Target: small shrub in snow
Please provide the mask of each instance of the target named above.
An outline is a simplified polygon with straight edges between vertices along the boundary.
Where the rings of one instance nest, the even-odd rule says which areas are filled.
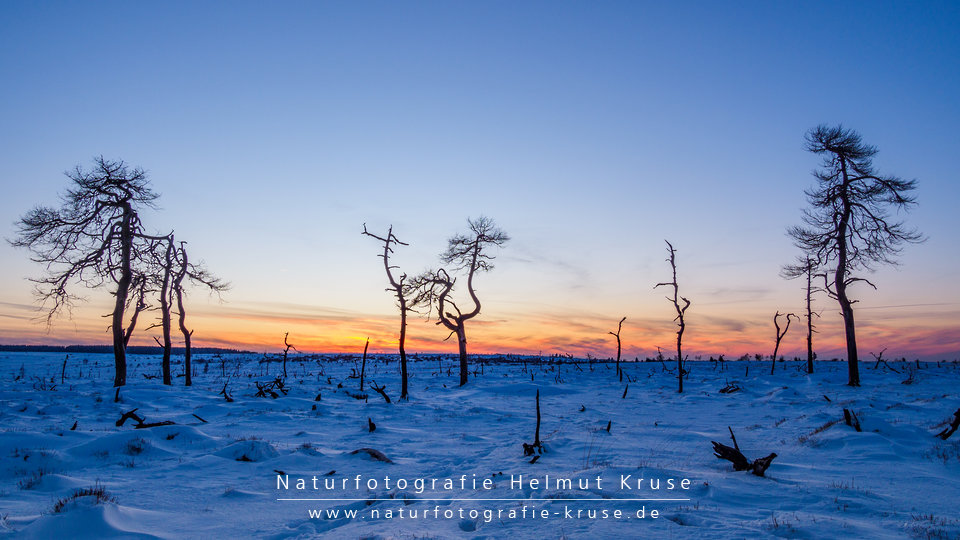
[[[40,482],[43,477],[48,471],[45,469],[41,468],[36,470],[29,476],[18,481],[18,485],[19,489],[24,490],[29,490],[36,486]]]
[[[940,461],[945,464],[951,461],[956,461],[960,462],[960,441],[956,441],[949,443],[938,443],[931,448],[923,452],[923,457],[932,461]]]
[[[107,502],[117,503],[116,498],[109,495],[100,484],[93,487],[80,489],[76,491],[71,495],[65,498],[58,499],[53,508],[51,513],[62,513],[71,502],[87,497],[92,497],[95,504],[101,504]]]
[[[127,455],[133,456],[140,455],[146,448],[148,442],[144,439],[140,437],[128,440],[125,446],[124,451]]]
[[[953,537],[944,529],[951,524],[950,521],[956,522],[956,520],[950,520],[930,514],[921,514],[919,515],[911,515],[913,522],[907,525],[908,530],[911,537],[929,540],[948,540]]]

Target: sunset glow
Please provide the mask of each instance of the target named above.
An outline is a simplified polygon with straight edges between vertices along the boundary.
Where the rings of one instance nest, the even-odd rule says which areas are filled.
[[[918,181],[919,206],[901,217],[929,238],[902,251],[901,265],[866,274],[878,288],[855,286],[858,337],[863,361],[884,349],[888,358],[955,359],[960,357],[960,256],[955,215],[960,196],[955,150],[960,143],[957,5],[797,4],[688,4],[681,15],[654,3],[553,4],[325,3],[161,5],[111,2],[96,5],[9,3],[2,7],[0,68],[10,75],[0,90],[4,238],[15,236],[14,222],[34,205],[55,205],[69,183],[61,172],[101,154],[147,169],[159,206],[141,216],[148,231],[174,231],[211,271],[233,284],[221,300],[191,289],[187,313],[196,345],[279,352],[286,332],[300,352],[360,352],[368,336],[373,352],[395,353],[399,320],[374,242],[360,234],[364,225],[381,232],[391,226],[402,241],[392,261],[409,276],[437,266],[448,237],[465,229],[467,217],[491,216],[512,238],[496,255],[495,269],[476,278],[483,311],[466,325],[470,354],[569,355],[610,359],[616,353],[613,330],[624,315],[624,357],[642,359],[675,353],[674,309],[654,285],[669,277],[664,239],[677,246],[680,293],[691,299],[684,345],[691,359],[773,353],[775,312],[803,314],[802,283],[781,279],[780,268],[799,254],[783,231],[798,222],[818,159],[802,149],[803,134],[818,123],[843,123],[878,147],[877,168]],[[44,273],[26,251],[0,244],[0,344],[107,344],[111,290],[75,290],[90,299],[47,327],[26,279]],[[819,294],[815,347],[821,359],[844,358],[843,329],[836,302]],[[411,352],[457,352],[456,341],[432,321],[414,317],[406,348]],[[805,321],[794,321],[780,351],[787,358],[805,354]],[[156,312],[148,312],[132,343],[154,345]]]

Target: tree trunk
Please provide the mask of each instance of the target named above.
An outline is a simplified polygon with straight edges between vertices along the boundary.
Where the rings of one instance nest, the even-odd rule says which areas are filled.
[[[806,300],[808,327],[807,330],[807,370],[808,374],[814,374],[814,357],[812,343],[813,326],[812,321],[812,272],[811,263],[808,257],[807,262],[807,291]]]
[[[176,295],[178,314],[178,326],[183,336],[184,346],[185,386],[192,386],[192,381],[191,341],[192,331],[188,331],[185,323],[186,315],[183,298],[183,289],[182,281],[186,274],[188,262],[187,254],[181,242],[180,252],[182,257],[182,265],[174,279],[173,284],[173,289]]]
[[[182,296],[182,291],[176,289],[179,316],[178,317],[179,328],[183,336],[184,346],[185,382],[185,386],[192,386],[192,380],[191,343],[192,331],[188,331],[185,322],[185,311]]]
[[[467,345],[465,333],[465,328],[462,321],[458,321],[457,332],[459,348],[460,372],[460,386],[466,385],[468,381]]]
[[[163,338],[163,350],[162,363],[163,385],[172,385],[171,368],[170,364],[172,344],[171,337],[171,298],[170,291],[172,267],[172,256],[173,246],[172,239],[169,239],[165,255],[163,280],[160,294],[161,312],[161,326]]]
[[[404,400],[408,399],[408,379],[407,362],[405,350],[406,318],[406,307],[405,302],[401,301],[401,325],[399,339],[399,349],[401,368],[401,394],[400,399]]]
[[[681,326],[677,336],[678,364],[678,393],[683,393],[683,371],[682,352],[681,348],[683,329],[684,331],[683,323],[681,319]]]
[[[842,295],[838,294],[838,299],[840,303],[843,317],[846,339],[848,362],[848,385],[856,387],[860,385],[858,362],[858,356],[855,331],[854,313],[851,304],[844,291]]]
[[[847,233],[852,212],[849,193],[848,192],[850,181],[848,176],[845,156],[840,155],[843,180],[840,196],[843,207],[838,225],[837,246],[837,268],[835,276],[835,286],[844,321],[847,348],[848,376],[848,386],[860,387],[854,318],[852,304],[846,293],[848,264],[848,258]]]
[[[623,382],[623,375],[622,370],[620,365],[621,355],[621,343],[619,333],[616,335],[617,343],[617,348],[616,369],[619,380],[619,382]]]
[[[125,202],[120,234],[121,250],[121,276],[117,283],[116,302],[112,318],[112,327],[115,362],[115,374],[114,387],[120,387],[126,385],[126,366],[124,330],[124,312],[132,276],[132,269],[131,256],[133,239],[132,222],[134,214],[129,202]]]
[[[369,345],[369,337],[367,337],[363,354],[360,375],[359,385],[359,390],[362,394],[364,387],[365,371],[365,367],[367,358],[367,354]],[[286,377],[286,370],[285,375]]]
[[[144,301],[145,289],[145,282],[146,278],[145,277],[140,280],[140,287],[138,293],[138,299],[134,309],[129,325],[125,331],[124,336],[124,346],[127,346],[134,330],[135,330],[140,312],[146,308],[146,305]]]

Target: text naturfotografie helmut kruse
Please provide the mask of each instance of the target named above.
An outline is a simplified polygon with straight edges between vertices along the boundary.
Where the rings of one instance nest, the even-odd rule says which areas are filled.
[[[432,493],[450,493],[461,491],[494,490],[505,478],[496,480],[488,477],[479,477],[475,474],[444,478],[416,477],[367,476],[360,474],[349,477],[335,478],[327,476],[292,476],[288,474],[276,474],[276,489],[336,493],[345,495],[356,492],[380,489],[410,490],[417,494]],[[569,477],[546,475],[539,476],[518,474],[510,474],[506,487],[512,490],[522,491],[533,490],[613,490],[623,492],[643,493],[669,491],[688,491],[692,481],[686,478],[660,477],[647,478],[631,474],[620,474],[613,478],[605,478],[601,475],[590,477]]]

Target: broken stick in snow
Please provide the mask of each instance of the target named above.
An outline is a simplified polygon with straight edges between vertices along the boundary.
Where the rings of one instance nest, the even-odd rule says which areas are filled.
[[[946,440],[955,432],[960,428],[960,408],[954,414],[952,421],[948,427],[947,427],[936,436],[942,439]]]
[[[859,419],[856,414],[848,409],[844,408],[843,411],[845,424],[852,427],[858,432],[862,431]]]
[[[542,443],[540,440],[540,432],[541,416],[540,407],[539,390],[536,391],[536,418],[535,439],[533,444],[522,443],[524,451],[524,455],[527,456],[533,455],[535,451],[539,454],[542,454],[544,450]],[[533,463],[535,460],[530,462]]]
[[[371,388],[380,394],[388,404],[391,403],[391,399],[385,392],[385,385],[378,386],[376,381],[371,381]]]
[[[734,434],[732,428],[728,427],[734,446],[731,447],[715,441],[710,441],[712,442],[715,455],[718,459],[723,459],[729,461],[733,464],[735,471],[739,471],[750,470],[754,475],[763,476],[777,454],[773,453],[763,458],[759,458],[751,463],[740,450]]]
[[[133,409],[133,410],[125,412],[116,423],[116,427],[120,427],[129,419],[135,420],[137,423],[134,427],[137,429],[142,429],[169,425],[173,425],[176,423],[168,420],[160,422],[146,423],[144,418],[136,414],[137,408]]]

